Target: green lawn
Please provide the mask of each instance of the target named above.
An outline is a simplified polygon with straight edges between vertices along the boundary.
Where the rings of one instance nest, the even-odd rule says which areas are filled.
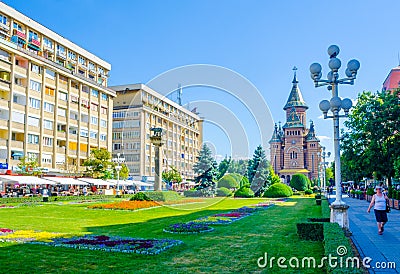
[[[24,244],[13,245],[0,243],[0,261],[1,273],[84,273],[88,272],[105,273],[231,273],[257,273],[261,272],[278,273],[291,273],[287,270],[259,268],[256,260],[267,252],[269,257],[296,257],[314,256],[318,261],[324,254],[322,243],[299,240],[296,231],[296,223],[308,217],[321,217],[321,207],[315,205],[314,198],[295,197],[289,201],[256,213],[243,219],[228,225],[216,226],[214,232],[188,235],[166,233],[161,230],[170,224],[189,221],[212,214],[224,212],[244,206],[257,203],[267,199],[205,199],[202,203],[165,207],[160,207],[136,211],[91,210],[86,208],[87,204],[65,204],[51,203],[38,206],[0,209],[0,227],[5,228],[29,230],[27,229],[78,234],[88,233],[146,238],[166,238],[183,240],[184,244],[155,255],[147,255],[114,253]],[[315,273],[316,269],[296,269],[300,273]]]

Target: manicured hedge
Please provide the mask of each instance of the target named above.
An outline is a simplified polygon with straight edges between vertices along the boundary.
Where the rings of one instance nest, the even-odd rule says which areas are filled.
[[[48,197],[48,201],[50,202],[61,201],[72,201],[93,200],[100,200],[108,198],[107,196],[103,195],[93,195],[89,196],[52,196]],[[24,197],[0,198],[0,204],[13,203],[32,203],[43,202],[43,197],[37,197],[39,196],[35,197]]]
[[[174,191],[151,191],[145,193],[147,197],[154,201],[162,202],[167,201],[174,201],[179,200],[183,197],[178,193]]]
[[[222,187],[218,188],[217,189],[217,197],[227,197],[232,196],[232,190],[231,192],[228,188]]]
[[[272,184],[266,191],[263,196],[269,198],[270,198],[289,197],[293,195],[293,192],[290,187],[285,184],[281,183],[274,183],[276,184]]]
[[[235,192],[234,197],[243,198],[250,198],[254,197],[254,193],[251,189],[249,184],[245,184],[239,189]]]
[[[199,190],[195,190],[194,189],[190,190],[184,191],[184,196],[187,197],[203,197],[203,193]]]
[[[130,198],[130,201],[151,201],[151,200],[146,194],[142,192],[139,192],[135,194],[134,193],[133,197]]]
[[[232,174],[226,174],[219,180],[217,184],[218,188],[222,188],[223,187],[228,189],[235,188],[237,188],[236,189],[240,187],[240,184],[241,178],[238,178],[236,175]],[[240,176],[239,173],[238,175]]]
[[[305,191],[307,188],[308,190],[309,183],[309,179],[303,174],[295,174],[292,177],[291,181],[290,179],[290,186],[299,191]]]
[[[304,222],[302,223],[297,223],[296,225],[297,229],[297,233],[300,239],[305,240],[318,241],[322,241],[324,240],[323,227],[323,223],[319,222]]]

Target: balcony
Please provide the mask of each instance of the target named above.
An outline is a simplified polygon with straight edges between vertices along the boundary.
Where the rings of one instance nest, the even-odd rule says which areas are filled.
[[[40,41],[33,38],[31,38],[29,39],[29,43],[30,43],[35,46],[39,48],[40,48],[41,44],[41,42]]]
[[[13,110],[18,110],[16,111],[23,112],[24,114],[25,110],[25,105],[22,105],[17,103],[13,103]]]
[[[57,137],[62,139],[66,139],[66,132],[64,131],[57,131]]]
[[[41,110],[39,109],[34,108],[30,107],[28,109],[29,114],[34,114],[39,117],[40,117],[41,113]]]
[[[64,89],[66,92],[68,89],[68,85],[64,82],[59,81],[59,88]]]
[[[77,154],[77,150],[69,149],[68,149],[67,153],[69,157],[74,157],[75,155],[75,158]]]
[[[82,158],[87,158],[88,154],[88,152],[84,151],[80,151],[79,156]]]
[[[42,77],[41,75],[34,72],[32,72],[30,76],[31,76],[32,79],[37,81],[40,82],[42,81]]]
[[[8,123],[8,119],[3,119],[5,118],[0,117],[0,128],[7,128],[7,130],[9,126]]]
[[[23,32],[16,29],[14,29],[13,34],[20,38],[25,40],[26,38],[26,33]]]
[[[26,86],[22,86],[22,85],[15,84],[14,87],[14,91],[18,92],[22,94],[26,94]]]
[[[39,152],[39,145],[37,144],[27,144],[27,149],[30,151]]]
[[[45,146],[44,145],[42,150],[43,152],[52,153],[53,151],[53,147]]]
[[[12,122],[12,129],[18,130],[20,131],[24,131],[24,128],[25,124],[17,122]]]
[[[0,55],[0,70],[7,71],[7,72],[11,72],[11,65],[10,58],[3,55]]]
[[[10,91],[10,83],[8,83],[4,81],[0,80],[0,90],[9,91]]]
[[[57,147],[57,153],[64,154],[65,154],[66,150],[66,148],[64,147]]]
[[[0,139],[0,147],[7,147],[8,141],[5,139]]]
[[[27,68],[16,65],[14,67],[16,73],[22,76],[26,77],[27,75]]]
[[[23,141],[19,141],[11,140],[11,149],[23,149],[24,142]]]
[[[45,80],[46,78],[45,83],[46,81],[46,84],[52,85],[50,86],[55,87],[55,83],[56,84],[54,79],[48,78],[46,76]]]

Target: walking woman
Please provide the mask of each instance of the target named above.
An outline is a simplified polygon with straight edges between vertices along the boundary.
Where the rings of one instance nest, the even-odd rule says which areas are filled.
[[[373,195],[372,199],[367,211],[369,213],[373,205],[374,207],[374,211],[377,223],[378,229],[378,234],[381,235],[383,234],[384,228],[385,223],[388,221],[386,209],[386,204],[388,200],[388,197],[382,193],[382,187],[380,186],[376,186],[375,188],[376,194]]]

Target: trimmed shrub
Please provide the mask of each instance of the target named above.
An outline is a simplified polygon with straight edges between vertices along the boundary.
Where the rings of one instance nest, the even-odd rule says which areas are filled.
[[[232,196],[232,190],[231,192],[228,188],[222,187],[221,188],[217,188],[217,197],[227,197]]]
[[[313,185],[313,189],[312,189],[314,193],[316,193],[320,191],[320,188],[319,187],[315,185],[314,187]]]
[[[290,179],[290,186],[299,191],[305,191],[307,188],[308,190],[309,183],[309,179],[303,174],[295,174],[292,177],[291,181]]]
[[[374,189],[372,188],[368,188],[366,192],[366,195],[370,195],[371,196],[375,194]]]
[[[234,176],[236,175],[234,174],[226,174],[219,180],[217,184],[218,188],[225,188],[229,189],[234,188],[236,189],[240,187],[240,182],[243,176],[236,174],[240,176]]]
[[[203,195],[203,194],[200,190],[196,190],[192,189],[190,190],[184,191],[184,196],[187,197],[202,197]]]
[[[130,198],[130,201],[151,201],[151,200],[146,194],[142,192],[139,192],[134,195],[134,196]]]
[[[234,197],[245,198],[250,198],[254,197],[254,192],[251,190],[250,185],[251,184],[244,184],[242,187],[235,192]]]
[[[92,195],[90,196],[52,196],[48,197],[48,201],[50,202],[61,201],[79,201],[98,200],[103,200],[108,198],[110,198],[104,195]],[[0,201],[2,204],[11,203],[31,203],[42,202],[44,197],[40,196],[36,196],[34,197],[18,197],[2,198]]]
[[[171,201],[176,201],[181,199],[182,197],[177,192],[173,191],[149,191],[151,192],[146,192],[146,194],[151,200],[160,202]]]
[[[303,192],[307,195],[313,194],[313,191],[311,189],[307,189]]]
[[[305,240],[317,241],[321,241],[324,239],[324,235],[323,224],[319,222],[306,222],[302,223],[298,223],[296,224],[297,230],[297,235],[298,233],[300,239]]]
[[[285,184],[281,183],[275,183],[268,188],[264,194],[264,197],[271,198],[285,197],[289,197],[293,195],[293,192],[290,187]]]

